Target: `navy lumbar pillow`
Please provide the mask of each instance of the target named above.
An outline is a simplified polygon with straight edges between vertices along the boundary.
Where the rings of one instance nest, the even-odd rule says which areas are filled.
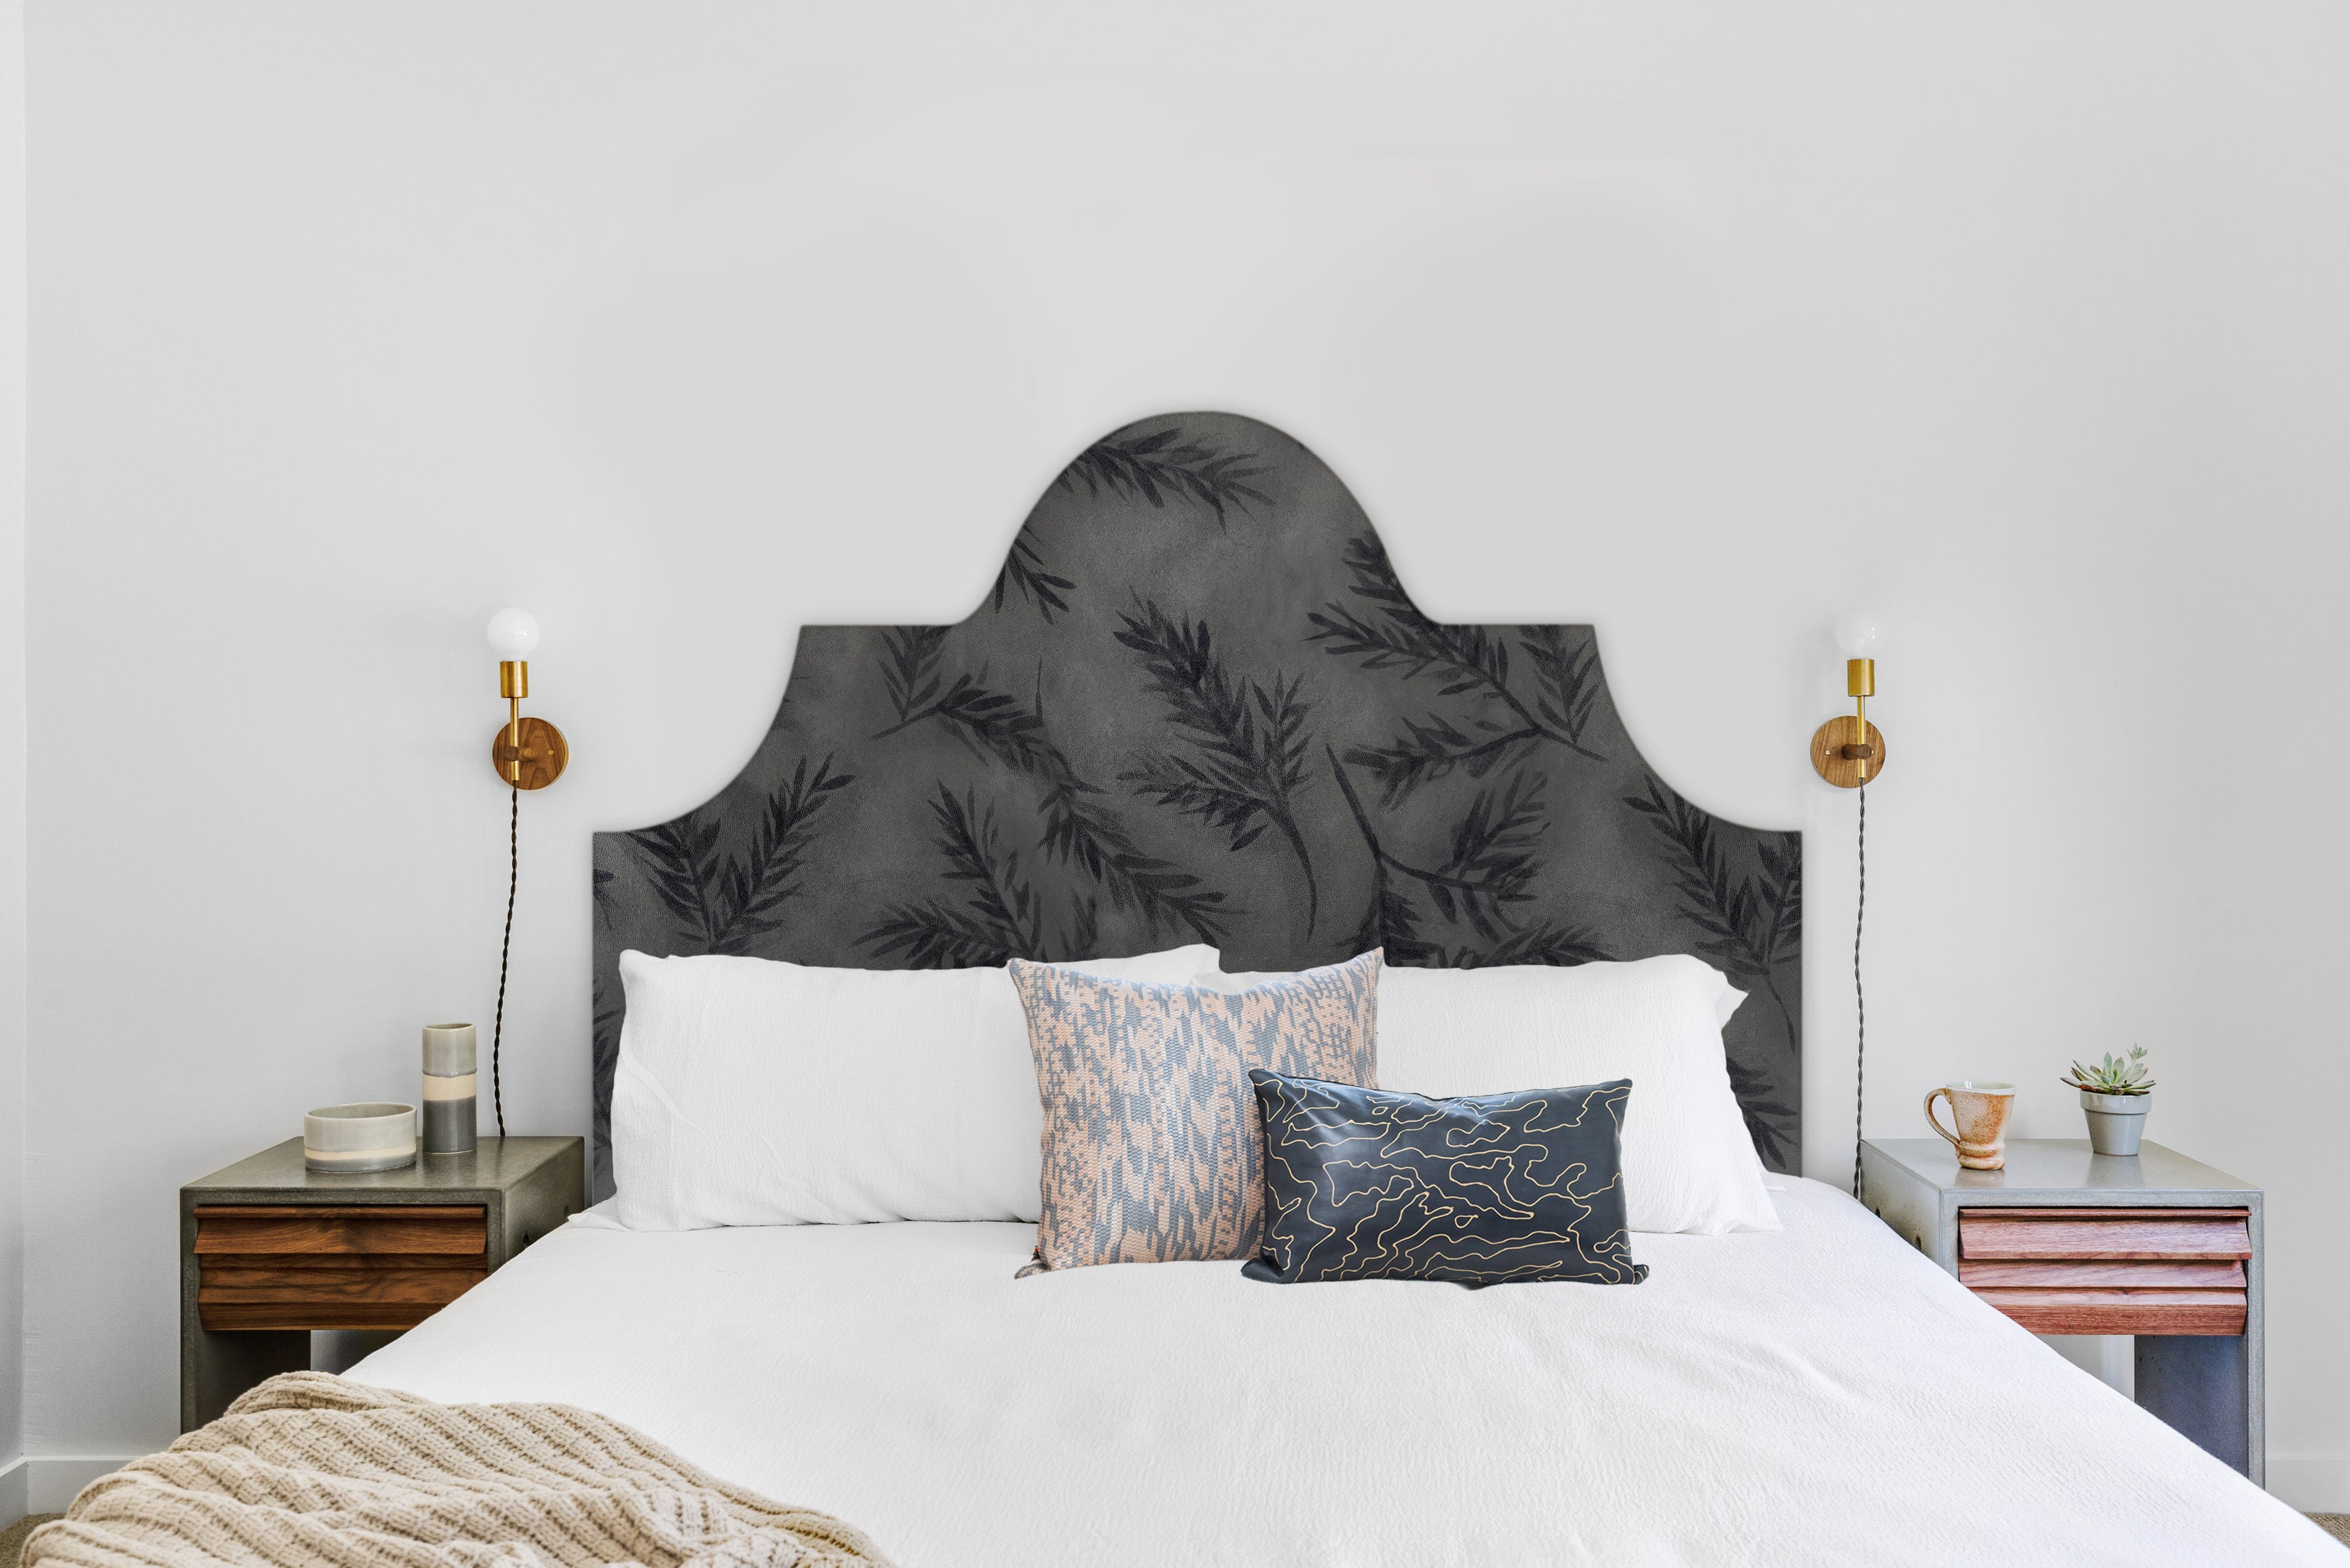
[[[1620,1127],[1631,1081],[1444,1100],[1250,1070],[1263,1135],[1264,1231],[1260,1255],[1243,1271],[1251,1278],[1284,1283],[1369,1278],[1410,1278],[1482,1284],[1517,1281],[1640,1282],[1648,1269],[1629,1258],[1619,1151]]]

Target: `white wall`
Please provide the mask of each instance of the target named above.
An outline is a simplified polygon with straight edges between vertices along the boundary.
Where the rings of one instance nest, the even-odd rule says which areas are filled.
[[[21,0],[0,0],[0,1521],[12,1521],[24,1511],[23,1426],[26,945],[25,501],[25,348],[24,14]]]
[[[728,779],[767,724],[800,621],[951,619],[975,603],[1032,497],[1089,436],[1149,411],[1222,406],[1279,422],[1352,483],[1426,607],[1451,618],[1595,620],[1620,704],[1648,758],[1710,808],[1813,832],[1807,1167],[1831,1179],[1850,1168],[1849,798],[1811,778],[1804,742],[1842,690],[1825,629],[1840,607],[1874,600],[1895,628],[1880,666],[1892,771],[1871,796],[1871,1132],[1910,1136],[1925,1087],[1957,1073],[2020,1080],[2020,1134],[2079,1136],[2064,1058],[2143,1040],[2161,1068],[2153,1134],[2271,1189],[2272,1472],[2296,1501],[2350,1509],[2350,1355],[2338,1331],[2340,1117],[2333,976],[2346,932],[2339,614],[2350,429],[2350,13],[2325,5],[1880,5],[1165,8],[545,5],[35,5],[31,25],[31,1141],[28,1439],[38,1454],[130,1454],[173,1430],[173,1186],[294,1130],[304,1106],[406,1090],[421,1022],[491,1008],[506,804],[483,757],[499,711],[480,623],[509,601],[545,621],[535,705],[571,736],[573,773],[526,807],[508,1096],[516,1130],[578,1130],[586,1119],[588,833],[666,817]]]

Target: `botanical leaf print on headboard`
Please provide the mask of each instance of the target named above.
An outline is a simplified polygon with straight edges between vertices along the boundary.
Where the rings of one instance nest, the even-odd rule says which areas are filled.
[[[983,604],[954,627],[804,628],[775,722],[743,774],[703,807],[653,828],[595,836],[594,1160],[598,1197],[609,1193],[608,1107],[621,1020],[619,952],[744,954],[842,967],[929,968],[1127,954],[1201,940],[1219,945],[1229,971],[1296,970],[1330,963],[1378,946],[1398,965],[1567,964],[1694,951],[1751,994],[1727,1030],[1731,1080],[1765,1163],[1792,1169],[1800,1136],[1800,835],[1735,826],[1691,805],[1646,768],[1618,720],[1588,627],[1438,625],[1414,607],[1362,510],[1322,462],[1278,430],[1236,415],[1201,412],[1145,419],[1091,445],[1062,472],[1028,516]]]

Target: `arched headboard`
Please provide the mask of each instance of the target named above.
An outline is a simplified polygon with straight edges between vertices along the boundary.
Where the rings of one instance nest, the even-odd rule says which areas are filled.
[[[594,1163],[598,1196],[611,1192],[608,1112],[623,1005],[617,955],[727,953],[870,968],[941,967],[1126,954],[1201,940],[1219,945],[1231,970],[1285,970],[1330,962],[1378,945],[1402,965],[1566,964],[1686,951],[1704,956],[1751,994],[1727,1031],[1732,1082],[1764,1162],[1791,1169],[1800,1141],[1800,836],[1729,824],[1684,801],[1644,765],[1617,719],[1587,626],[1440,626],[1418,612],[1347,487],[1305,447],[1266,424],[1232,414],[1191,412],[1141,420],[1090,445],[1058,476],[1027,518],[985,603],[953,627],[806,627],[771,732],[739,776],[706,805],[656,827],[595,836]]]

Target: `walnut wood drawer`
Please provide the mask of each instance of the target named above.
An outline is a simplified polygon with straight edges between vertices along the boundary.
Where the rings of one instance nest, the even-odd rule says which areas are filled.
[[[413,1326],[486,1277],[487,1217],[482,1206],[387,1206],[200,1205],[195,1208],[199,1319],[207,1330],[317,1329],[400,1329]]]
[[[2035,1333],[2175,1335],[2241,1335],[2249,1315],[2245,1264],[2251,1257],[2247,1210],[2217,1208],[2121,1210],[2000,1208],[1960,1210],[1959,1278],[1982,1300]]]

